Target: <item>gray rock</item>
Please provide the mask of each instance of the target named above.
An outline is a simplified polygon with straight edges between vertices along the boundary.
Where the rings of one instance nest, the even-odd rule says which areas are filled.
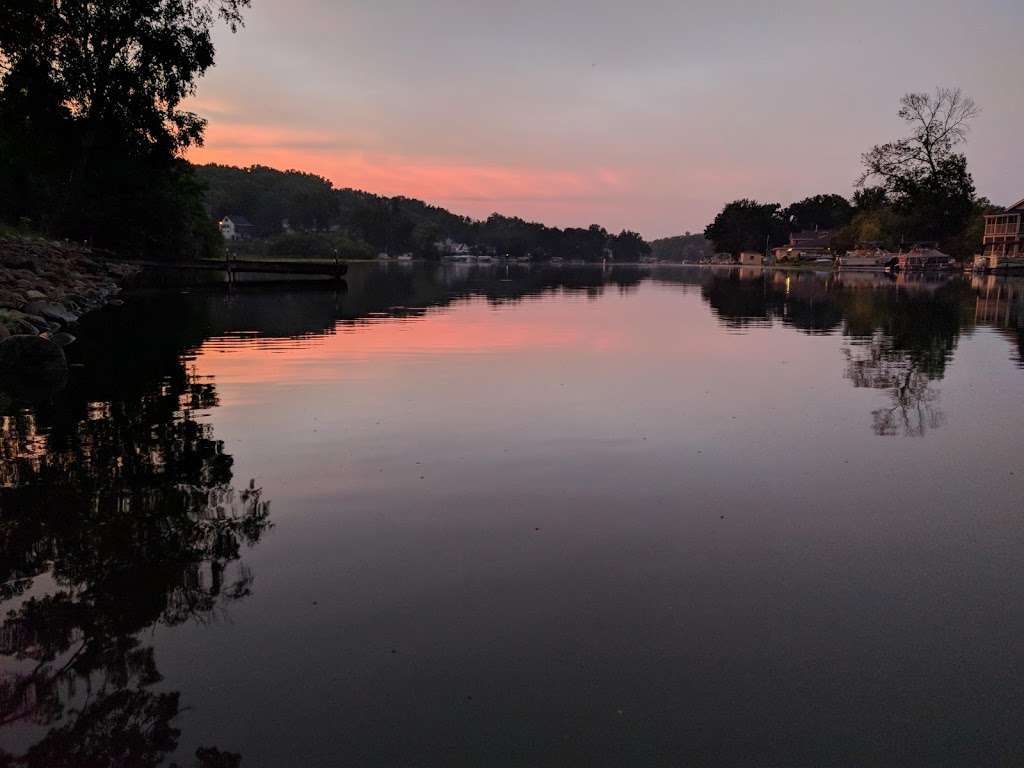
[[[52,341],[35,335],[12,335],[0,341],[0,377],[32,378],[49,382],[58,381],[66,378],[68,367],[66,358],[61,347]]]
[[[3,321],[8,331],[9,335],[31,335],[38,334],[40,330],[27,321],[12,318],[8,318]]]
[[[8,289],[0,289],[0,306],[5,307],[10,307],[16,309],[20,309],[27,301],[26,297],[19,293]]]
[[[25,292],[25,296],[29,301],[33,301],[42,300],[46,299],[46,295],[39,291],[34,289],[30,289]]]
[[[18,318],[30,324],[35,328],[37,333],[45,331],[55,331],[60,330],[61,326],[58,322],[49,320],[37,315],[32,315],[20,313]]]
[[[44,328],[35,326],[22,312],[16,310],[0,309],[0,323],[3,323],[11,334],[37,334]]]
[[[26,314],[37,315],[49,320],[54,320],[65,324],[78,322],[79,316],[62,305],[51,302],[41,301],[31,301],[22,309]]]
[[[77,338],[73,335],[63,331],[61,332],[57,332],[50,335],[50,340],[61,347],[65,347],[75,342]]]
[[[11,334],[4,323],[0,323],[0,339],[8,338]]]
[[[27,312],[23,307],[23,309],[9,314],[13,314],[23,318],[31,322],[39,323],[45,325],[45,320],[39,315]]]

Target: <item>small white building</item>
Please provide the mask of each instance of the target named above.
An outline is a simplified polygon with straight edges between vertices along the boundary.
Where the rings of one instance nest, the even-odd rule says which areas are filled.
[[[744,251],[739,254],[739,264],[743,266],[763,266],[763,257],[760,252],[748,251]]]
[[[437,241],[434,245],[436,252],[444,256],[455,257],[468,257],[472,255],[470,246],[453,240],[450,237],[443,240]]]
[[[220,231],[225,240],[233,241],[251,238],[254,227],[244,216],[236,215],[225,215],[218,223]]]

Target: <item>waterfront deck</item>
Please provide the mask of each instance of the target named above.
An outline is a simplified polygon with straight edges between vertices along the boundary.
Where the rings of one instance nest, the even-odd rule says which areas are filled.
[[[347,264],[339,261],[282,260],[245,259],[230,258],[222,260],[201,260],[186,262],[171,262],[141,261],[133,262],[147,269],[156,269],[174,271],[191,271],[224,272],[227,276],[229,282],[234,282],[240,274],[273,274],[286,279],[290,276],[310,276],[338,280],[345,276],[348,270]]]

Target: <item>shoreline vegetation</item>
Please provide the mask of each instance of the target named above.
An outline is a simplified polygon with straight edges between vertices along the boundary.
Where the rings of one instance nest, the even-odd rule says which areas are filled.
[[[84,314],[112,303],[119,303],[118,295],[124,282],[139,272],[138,266],[112,260],[92,249],[77,245],[24,236],[0,235],[0,382],[5,388],[17,390],[26,386],[60,386],[67,377],[68,367],[63,348],[76,340],[72,330]]]

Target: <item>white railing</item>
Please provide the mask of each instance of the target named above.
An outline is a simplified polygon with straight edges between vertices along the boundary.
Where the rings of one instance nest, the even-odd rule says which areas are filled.
[[[984,237],[1005,237],[1009,236],[1014,237],[1019,236],[1021,232],[1021,217],[1018,215],[1003,215],[1005,216],[989,217],[986,221]]]

